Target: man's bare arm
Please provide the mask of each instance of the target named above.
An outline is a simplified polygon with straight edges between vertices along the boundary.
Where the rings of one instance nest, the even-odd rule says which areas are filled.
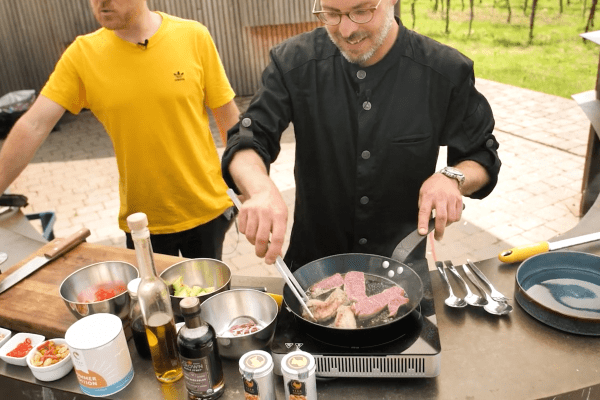
[[[239,110],[234,100],[231,100],[230,102],[220,107],[213,109],[212,110],[220,135],[223,144],[225,145],[227,141],[227,131],[234,125],[238,122],[239,118]]]
[[[21,173],[33,158],[38,148],[43,142],[66,110],[55,102],[45,97],[40,95],[26,113],[20,118],[17,121],[11,130],[0,151],[0,194],[4,192],[8,187]]]

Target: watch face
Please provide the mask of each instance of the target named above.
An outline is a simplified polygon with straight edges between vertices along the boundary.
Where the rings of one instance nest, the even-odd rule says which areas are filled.
[[[445,175],[450,178],[455,179],[459,182],[459,185],[463,183],[465,179],[465,177],[463,173],[457,169],[452,167],[444,167],[441,172]]]

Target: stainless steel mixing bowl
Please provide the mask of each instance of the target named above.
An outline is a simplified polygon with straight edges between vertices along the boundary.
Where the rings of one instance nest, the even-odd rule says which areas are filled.
[[[248,351],[264,349],[270,345],[274,335],[278,310],[278,306],[275,300],[267,294],[253,289],[235,289],[222,292],[204,301],[201,306],[201,318],[213,326],[217,335],[217,343],[220,356],[231,359],[238,359]],[[238,325],[250,321],[255,322],[261,329],[256,332],[239,336],[232,336],[229,331],[234,325]]]
[[[96,286],[96,285],[117,282],[123,283],[125,286],[132,280],[139,276],[138,270],[133,265],[126,262],[118,261],[107,261],[89,265],[74,272],[62,281],[59,292],[62,298],[69,309],[78,319],[89,315],[100,313],[109,313],[117,316],[124,321],[128,318],[130,301],[129,295],[126,291],[112,298],[105,300],[93,302],[80,302],[78,296]]]
[[[183,276],[183,283],[191,287],[195,285],[205,288],[214,287],[215,291],[197,296],[201,304],[210,297],[229,289],[231,280],[231,270],[226,264],[219,260],[204,258],[199,258],[182,261],[171,266],[164,270],[159,276],[169,285],[179,276]],[[174,296],[171,291],[171,302],[174,315],[182,317],[179,303],[184,297]]]

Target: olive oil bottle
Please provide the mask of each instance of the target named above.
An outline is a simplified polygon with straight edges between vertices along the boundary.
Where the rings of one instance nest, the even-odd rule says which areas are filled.
[[[189,399],[193,400],[200,399],[217,399],[223,394],[225,386],[221,361],[219,357],[214,328],[200,318],[200,304],[197,297],[189,297],[181,300],[180,307],[186,323],[180,330],[177,337],[177,345]]]
[[[156,377],[161,383],[170,383],[179,380],[183,375],[177,352],[176,337],[176,330],[168,287],[156,273],[154,262],[147,217],[144,213],[136,213],[129,216],[127,220],[135,247],[136,257],[141,278],[137,293],[145,327],[146,334]]]

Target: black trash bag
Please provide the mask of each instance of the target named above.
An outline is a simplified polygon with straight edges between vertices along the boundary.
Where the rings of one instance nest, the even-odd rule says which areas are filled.
[[[0,139],[4,139],[7,135],[14,124],[30,107],[36,99],[36,95],[35,90],[19,90],[6,94],[0,98]]]

